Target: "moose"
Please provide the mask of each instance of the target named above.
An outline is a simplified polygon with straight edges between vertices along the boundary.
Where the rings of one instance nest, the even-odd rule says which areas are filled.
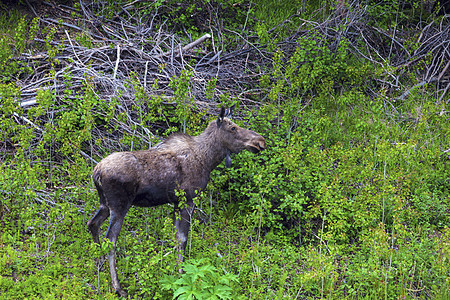
[[[266,148],[265,139],[260,135],[250,130],[239,127],[229,119],[234,110],[235,104],[228,109],[222,108],[217,119],[211,122],[199,136],[193,136],[179,133],[171,136],[163,142],[148,150],[112,153],[97,164],[93,172],[93,180],[99,195],[100,207],[94,216],[88,221],[87,225],[95,242],[100,244],[99,237],[101,225],[109,215],[110,221],[106,236],[111,242],[113,246],[107,257],[109,264],[112,283],[116,293],[124,297],[128,294],[121,288],[116,270],[115,257],[116,243],[126,214],[131,206],[146,207],[156,206],[168,203],[174,203],[175,210],[174,221],[176,232],[178,259],[183,262],[183,254],[187,243],[190,220],[194,207],[193,200],[199,191],[204,190],[209,180],[210,172],[220,164],[224,159],[227,167],[231,165],[230,153],[238,153],[245,149],[257,154]],[[178,206],[177,190],[183,190],[187,205],[183,207]]]

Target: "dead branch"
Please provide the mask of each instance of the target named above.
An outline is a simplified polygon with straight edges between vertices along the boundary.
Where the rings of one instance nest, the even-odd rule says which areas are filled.
[[[239,99],[251,106],[256,106],[261,103],[253,98],[259,96],[258,92],[248,93],[249,87],[253,86],[260,73],[258,65],[270,63],[270,54],[264,53],[263,46],[256,45],[230,53],[215,49],[203,43],[212,36],[208,33],[189,43],[166,31],[163,22],[155,31],[153,27],[155,15],[142,17],[137,9],[131,6],[124,7],[129,18],[123,18],[117,15],[109,19],[97,17],[92,9],[99,3],[82,1],[77,12],[83,17],[72,22],[69,16],[72,11],[57,5],[67,16],[62,23],[50,17],[40,18],[41,26],[51,25],[58,30],[52,41],[42,34],[38,34],[34,41],[41,46],[52,45],[59,49],[55,57],[50,57],[46,51],[36,51],[32,54],[24,54],[13,59],[29,66],[33,69],[33,73],[16,80],[20,85],[19,105],[24,111],[39,103],[40,92],[51,91],[53,103],[42,118],[47,118],[46,122],[54,122],[53,116],[66,109],[67,105],[83,96],[88,88],[99,100],[107,105],[115,105],[117,114],[123,114],[126,119],[115,117],[111,120],[111,127],[116,128],[114,132],[109,133],[98,128],[92,130],[92,139],[101,140],[103,147],[90,148],[91,156],[82,151],[81,155],[91,162],[96,163],[96,157],[104,155],[101,149],[120,149],[127,150],[120,142],[120,137],[126,134],[137,137],[150,146],[156,139],[154,130],[171,126],[167,119],[161,124],[156,123],[145,126],[137,121],[138,111],[145,113],[153,109],[148,102],[137,104],[135,98],[134,80],[141,83],[148,99],[160,99],[157,104],[171,109],[179,105],[169,84],[185,70],[190,70],[192,74],[189,90],[191,96],[195,101],[192,111],[204,111],[211,112],[216,108],[219,97],[225,95]],[[27,118],[26,113],[21,116],[17,115],[14,120],[32,126],[36,131],[36,139],[42,137],[46,129],[37,125],[32,118]],[[206,90],[211,79],[216,79],[215,95],[214,99],[207,98]],[[89,43],[85,43],[83,38],[79,38],[81,33],[89,37]],[[95,113],[102,115],[101,110]],[[29,7],[34,4],[30,0]],[[249,40],[244,43],[250,45]]]
[[[117,111],[126,115],[125,121],[115,120],[118,130],[110,135],[94,129],[94,138],[99,138],[110,148],[120,149],[121,145],[115,137],[131,133],[150,144],[155,137],[152,126],[170,126],[168,121],[164,124],[149,124],[147,129],[136,121],[137,111],[148,112],[151,108],[148,103],[136,105],[133,81],[139,81],[149,99],[156,98],[164,100],[159,105],[170,107],[177,105],[170,82],[186,69],[192,73],[189,89],[190,97],[196,100],[193,109],[209,111],[215,107],[220,96],[225,95],[241,100],[243,105],[258,107],[268,92],[257,85],[259,79],[264,73],[262,66],[270,66],[273,53],[268,53],[267,46],[256,43],[257,34],[249,35],[234,30],[227,33],[235,35],[241,47],[235,51],[227,52],[220,45],[224,30],[217,19],[211,22],[211,32],[191,42],[187,42],[166,30],[164,22],[156,30],[153,25],[159,16],[142,16],[135,7],[141,1],[137,0],[123,8],[122,16],[116,15],[109,19],[94,15],[93,6],[102,4],[96,1],[81,1],[78,13],[82,16],[81,20],[70,23],[69,18],[64,18],[64,23],[48,17],[42,19],[43,25],[50,24],[59,30],[51,42],[41,35],[34,40],[39,43],[57,46],[61,49],[52,60],[45,51],[22,55],[13,59],[32,67],[33,73],[20,79],[21,95],[19,105],[25,110],[38,103],[38,91],[52,91],[55,103],[48,111],[49,116],[77,97],[81,97],[87,87],[94,87],[96,95],[103,103],[117,105]],[[304,20],[295,14],[270,30],[275,30],[295,20],[301,24],[296,32],[277,45],[288,60],[296,50],[299,39],[314,36],[318,44],[326,46],[336,54],[344,39],[350,44],[349,51],[385,70],[385,78],[376,79],[379,85],[401,94],[397,99],[403,99],[409,95],[410,89],[401,86],[402,76],[412,70],[421,70],[413,87],[421,87],[423,82],[437,85],[436,98],[441,102],[448,93],[450,81],[449,66],[450,25],[444,21],[440,24],[430,23],[418,31],[416,45],[413,49],[406,43],[406,39],[399,31],[394,35],[388,31],[368,25],[366,9],[352,2],[349,7],[343,7],[322,21]],[[206,93],[210,79],[215,79],[214,99],[209,99]],[[80,32],[94,38],[88,45],[79,38]],[[204,42],[214,36],[220,40],[212,41],[212,46]]]

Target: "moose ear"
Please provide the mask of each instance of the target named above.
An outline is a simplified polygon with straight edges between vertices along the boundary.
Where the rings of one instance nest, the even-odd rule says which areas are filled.
[[[233,104],[230,108],[225,111],[225,117],[229,117],[233,114],[236,104]]]
[[[225,111],[224,107],[222,107],[219,115],[216,122],[217,122],[217,127],[219,128],[223,122],[224,116],[225,118]]]

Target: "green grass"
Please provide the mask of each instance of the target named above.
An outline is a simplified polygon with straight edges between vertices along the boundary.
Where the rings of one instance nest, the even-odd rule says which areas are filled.
[[[450,159],[447,151],[450,144],[449,103],[437,103],[432,85],[420,87],[403,101],[392,101],[398,96],[377,84],[388,71],[356,56],[343,38],[335,54],[330,50],[323,35],[317,34],[297,41],[295,51],[286,53],[274,43],[267,48],[273,52],[272,63],[254,85],[267,94],[258,108],[247,114],[252,116],[250,124],[240,124],[265,135],[268,148],[259,155],[244,152],[234,157],[232,169],[221,165],[213,172],[207,189],[199,200],[186,251],[186,274],[178,274],[171,206],[130,209],[119,238],[117,256],[119,279],[132,299],[185,299],[190,294],[197,298],[219,296],[225,299],[410,299],[447,299],[450,291],[450,195]],[[38,47],[30,42],[37,23],[23,18],[16,11],[0,14],[0,66],[4,66],[0,87],[0,292],[4,299],[40,299],[57,298],[116,299],[111,286],[107,262],[102,257],[111,247],[110,243],[94,244],[85,224],[98,208],[98,197],[90,178],[94,164],[79,153],[109,153],[118,150],[103,141],[117,133],[117,125],[127,117],[114,99],[107,103],[97,95],[97,87],[88,82],[76,96],[58,102],[51,90],[38,91],[36,106],[25,110],[18,106],[20,76],[29,73],[27,66],[12,63],[11,59],[25,49],[33,53]],[[133,131],[120,135],[121,147],[147,148],[148,144],[134,135],[153,123],[174,125],[168,131],[179,130],[194,134],[204,129],[206,113],[197,108],[191,95],[193,72],[186,71],[171,81],[170,88],[176,96],[177,107],[165,106],[163,98],[147,98],[138,74],[127,82],[136,92]],[[293,8],[281,5],[272,10],[272,4],[258,1],[257,19],[279,11],[280,19],[271,18],[275,24],[295,12]],[[249,22],[250,31],[258,27],[260,38],[272,39],[262,22]],[[226,5],[241,10],[237,20],[247,14],[250,6],[228,1]],[[49,43],[47,51],[54,55],[60,50]],[[238,103],[241,116],[246,116],[244,103]],[[20,117],[24,117],[45,130],[40,131]],[[201,13],[207,12],[208,2],[201,2]],[[48,31],[47,36],[51,40],[56,32]],[[71,75],[67,74],[66,83],[71,84]],[[106,221],[102,228],[103,235],[108,225]]]

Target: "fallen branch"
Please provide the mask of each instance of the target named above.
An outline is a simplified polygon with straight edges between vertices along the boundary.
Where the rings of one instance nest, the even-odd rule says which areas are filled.
[[[118,68],[120,59],[120,46],[121,45],[117,44],[117,57],[114,70],[113,76],[113,80],[117,79],[116,78]]]
[[[157,56],[155,57],[158,58],[163,56],[167,56],[174,53],[175,52],[176,53],[175,56],[179,56],[180,55],[188,50],[193,48],[199,44],[205,41],[206,39],[211,38],[211,35],[207,34],[204,35],[191,43],[190,43],[178,50],[173,50],[164,52],[164,53]]]

